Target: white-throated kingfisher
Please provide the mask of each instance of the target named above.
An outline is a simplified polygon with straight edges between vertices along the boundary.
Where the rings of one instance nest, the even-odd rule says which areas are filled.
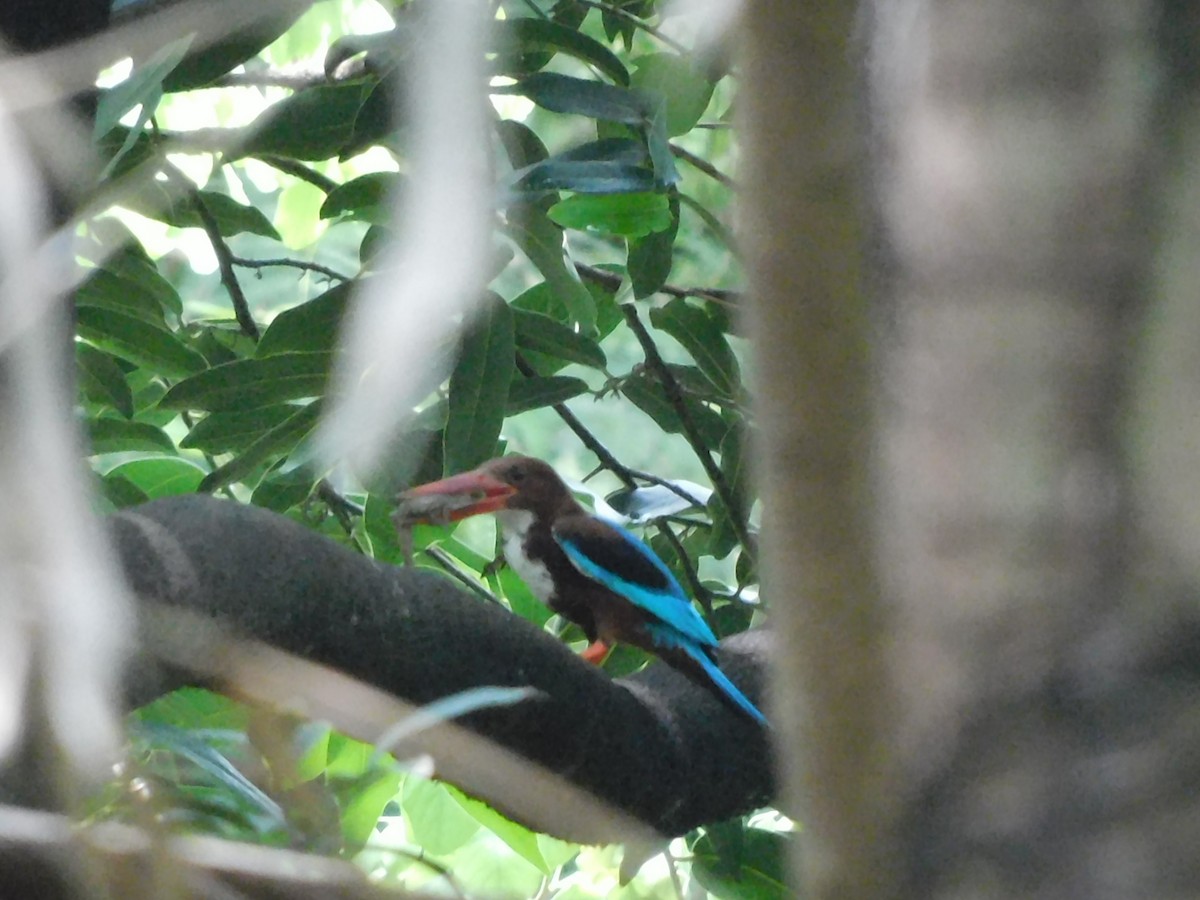
[[[511,456],[494,459],[469,472],[413,488],[399,495],[398,524],[420,521],[455,521],[483,513],[494,513],[502,532],[504,557],[542,603],[580,626],[591,643],[583,656],[598,663],[612,643],[625,642],[658,656],[693,679],[712,688],[725,701],[761,725],[767,724],[762,712],[722,673],[716,662],[717,639],[664,563],[635,535],[586,511],[548,463],[531,457]]]

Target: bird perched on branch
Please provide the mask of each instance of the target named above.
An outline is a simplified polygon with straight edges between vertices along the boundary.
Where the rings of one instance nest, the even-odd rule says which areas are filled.
[[[633,534],[586,511],[548,463],[530,457],[510,456],[491,460],[472,471],[413,488],[398,495],[397,526],[420,521],[455,521],[483,513],[494,513],[502,530],[504,558],[530,588],[533,594],[555,612],[580,625],[591,643],[583,657],[599,663],[613,643],[624,642],[654,654],[695,680],[715,690],[720,698],[763,726],[766,718],[716,665],[717,639],[663,562]]]

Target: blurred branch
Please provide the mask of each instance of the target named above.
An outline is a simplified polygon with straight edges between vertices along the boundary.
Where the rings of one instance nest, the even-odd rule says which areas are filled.
[[[669,284],[665,284],[659,289],[660,293],[683,298],[691,297],[734,308],[741,300],[741,292],[715,288],[687,288]],[[581,275],[614,292],[620,289],[624,281],[622,276],[604,269],[584,263],[574,262],[575,268]]]
[[[328,194],[340,186],[339,183],[312,168],[294,160],[270,154],[257,155],[256,158],[276,169],[315,186],[323,192]]]
[[[671,405],[680,419],[686,438],[709,478],[715,491],[725,506],[729,516],[729,524],[744,552],[753,555],[755,546],[752,542],[744,522],[737,513],[740,508],[732,489],[701,437],[695,422],[687,405],[680,385],[659,353],[653,339],[641,321],[636,308],[632,303],[622,303],[619,307],[642,347],[647,365],[658,378]]]
[[[261,269],[271,267],[289,267],[321,274],[332,280],[344,282],[351,281],[352,277],[317,263],[291,258],[250,259],[244,257],[232,256],[233,265],[255,269]]]
[[[472,713],[461,726],[445,724],[414,734],[393,752],[402,757],[428,753],[436,762],[438,774],[539,831],[589,843],[628,839],[632,815],[665,834],[680,834],[698,825],[746,812],[769,801],[773,788],[764,732],[686,676],[663,664],[652,664],[637,674],[613,680],[531,622],[470,597],[439,573],[376,563],[278,513],[191,494],[163,499],[110,516],[112,536],[143,618],[142,642],[166,668],[144,665],[129,673],[129,701],[143,703],[180,684],[202,684],[330,723],[350,735],[372,742],[417,707],[472,687],[495,685],[534,688],[539,700]],[[769,634],[757,630],[722,641],[722,667],[752,699],[759,696],[770,646]],[[585,792],[605,799],[597,805]]]
[[[717,168],[707,161],[677,144],[671,142],[669,145],[672,155],[685,161],[698,170],[725,186],[736,189],[737,185],[733,179],[721,172]]]
[[[221,281],[229,294],[236,319],[243,333],[256,342],[260,339],[260,332],[251,312],[248,301],[234,271],[234,255],[221,234],[219,224],[194,184],[180,170],[169,163],[164,163],[163,170],[188,198],[199,218],[217,259]]]
[[[693,52],[688,48],[639,17],[616,5],[600,0],[574,0],[578,5],[593,8],[629,22],[639,29],[654,37],[664,44],[682,55],[689,55]]]
[[[254,88],[275,87],[293,90],[302,90],[329,84],[329,80],[323,72],[288,74],[277,72],[249,72],[245,73],[229,73],[212,82],[210,87],[249,87]]]

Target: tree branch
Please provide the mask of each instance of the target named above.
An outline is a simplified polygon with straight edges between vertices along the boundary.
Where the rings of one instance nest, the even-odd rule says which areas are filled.
[[[221,282],[225,287],[230,297],[235,317],[243,333],[256,342],[260,339],[260,332],[251,312],[248,301],[234,271],[234,255],[221,234],[218,223],[199,192],[188,178],[174,166],[164,162],[164,170],[168,176],[185,193],[196,212],[217,258]]]
[[[658,292],[677,297],[701,299],[728,307],[736,307],[742,298],[740,292],[716,288],[689,288],[665,283]],[[623,283],[623,277],[612,272],[582,262],[574,262],[575,267],[581,276],[588,278],[614,292],[620,289]]]
[[[244,636],[341,672],[418,705],[473,687],[495,685],[535,687],[545,699],[473,714],[463,722],[475,733],[451,739],[440,726],[403,752],[432,752],[441,775],[498,806],[517,819],[569,839],[597,842],[622,839],[618,819],[571,818],[569,809],[544,809],[542,789],[523,792],[512,785],[523,763],[500,779],[496,768],[505,752],[530,760],[666,834],[680,834],[700,824],[747,812],[770,801],[773,789],[764,732],[665,664],[655,664],[631,677],[612,680],[530,622],[465,595],[444,578],[424,570],[383,566],[279,515],[257,508],[194,495],[164,499],[112,516],[113,537],[127,576],[150,622],[159,609],[203,622],[217,620]],[[327,717],[345,732],[373,741],[401,715],[371,692],[347,701],[333,672],[316,679],[287,674],[292,663],[261,651],[216,655],[211,670],[187,663],[188,648],[211,655],[196,625],[153,628],[146,639],[169,642],[164,655],[176,665],[137,666],[129,683],[130,700],[139,704],[180,683],[224,684],[236,693],[279,693],[303,698],[307,714]],[[754,699],[759,698],[769,644],[766,632],[751,632],[722,643],[722,669]],[[481,736],[490,739],[487,750],[467,750]]]
[[[648,365],[659,379],[670,403],[680,419],[687,439],[709,478],[715,491],[729,512],[729,523],[744,552],[753,555],[754,545],[744,523],[738,514],[739,506],[725,477],[701,438],[698,429],[684,398],[683,391],[659,353],[654,341],[640,320],[635,306],[631,303],[622,303],[619,307],[642,347]]]
[[[706,160],[692,153],[678,144],[670,143],[669,147],[672,155],[687,162],[695,168],[727,187],[736,188],[736,183],[733,179],[721,172],[714,166]]]
[[[232,260],[233,264],[244,268],[261,269],[271,267],[289,267],[321,274],[332,280],[343,282],[352,281],[352,276],[345,275],[333,269],[317,263],[286,257],[255,260],[243,257],[233,256]]]

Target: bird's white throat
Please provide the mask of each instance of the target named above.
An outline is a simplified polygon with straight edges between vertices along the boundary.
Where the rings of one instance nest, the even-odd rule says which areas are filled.
[[[528,532],[534,521],[534,514],[528,510],[506,509],[495,512],[495,517],[501,529],[503,540],[503,551],[506,561],[525,583],[536,598],[543,603],[548,603],[554,592],[554,583],[546,566],[540,562],[529,558],[525,550],[525,542]]]

